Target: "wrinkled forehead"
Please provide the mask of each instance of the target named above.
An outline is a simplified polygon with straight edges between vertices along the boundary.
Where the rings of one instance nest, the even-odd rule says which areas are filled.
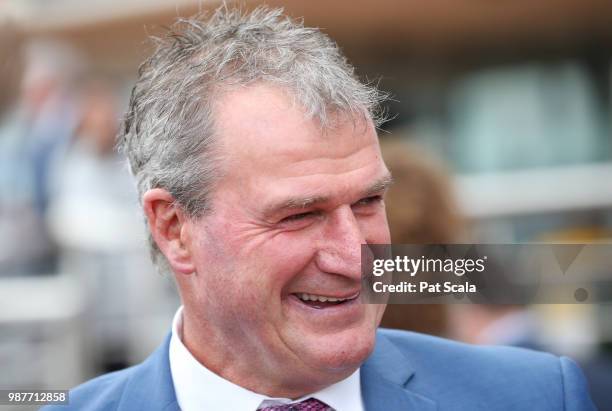
[[[367,114],[329,113],[329,121],[324,125],[301,105],[296,102],[291,93],[277,87],[261,84],[227,92],[220,96],[214,108],[215,128],[224,159],[233,165],[245,167],[250,164],[265,162],[278,165],[282,163],[300,162],[312,160],[326,160],[345,159],[353,162],[363,160],[369,148],[370,155],[374,152],[379,152],[378,140],[373,123]]]

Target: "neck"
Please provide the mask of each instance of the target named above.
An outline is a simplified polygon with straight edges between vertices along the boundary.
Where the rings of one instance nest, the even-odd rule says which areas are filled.
[[[290,359],[282,364],[275,361],[266,361],[265,347],[250,349],[245,348],[244,342],[248,340],[248,336],[241,336],[241,345],[235,344],[221,337],[219,331],[205,322],[193,317],[188,310],[184,309],[181,341],[197,361],[211,371],[225,379],[252,392],[274,398],[284,398],[297,399],[320,390],[350,376],[356,370],[351,370],[331,375],[322,376],[321,372],[309,371],[287,375],[276,372],[278,370],[304,369],[303,365],[293,367]],[[235,350],[239,345],[243,350]]]

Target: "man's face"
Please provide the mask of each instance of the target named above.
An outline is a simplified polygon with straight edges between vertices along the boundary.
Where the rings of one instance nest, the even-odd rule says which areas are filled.
[[[216,125],[222,146],[224,176],[212,194],[213,213],[190,222],[191,251],[196,273],[187,280],[188,293],[184,293],[186,335],[198,335],[188,329],[197,326],[204,337],[186,344],[206,357],[205,365],[229,379],[255,389],[257,383],[248,381],[250,372],[269,386],[263,390],[290,395],[304,389],[300,384],[327,385],[351,374],[373,350],[375,332],[385,306],[362,304],[358,299],[361,285],[360,248],[361,243],[390,243],[390,238],[382,198],[389,174],[381,158],[377,137],[371,121],[354,124],[348,117],[336,128],[323,132],[317,122],[306,119],[301,107],[292,105],[292,98],[272,86],[258,85],[224,94],[215,110]]]

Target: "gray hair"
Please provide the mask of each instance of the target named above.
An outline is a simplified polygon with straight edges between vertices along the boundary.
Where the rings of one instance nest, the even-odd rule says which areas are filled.
[[[119,135],[119,148],[127,155],[131,170],[136,179],[140,198],[148,189],[165,188],[190,218],[197,218],[210,211],[209,196],[220,175],[220,154],[217,149],[212,111],[214,102],[222,91],[234,86],[244,86],[258,82],[265,82],[285,88],[306,111],[308,116],[318,119],[322,127],[329,127],[332,112],[370,117],[378,127],[385,119],[379,104],[387,97],[374,87],[360,82],[335,43],[318,29],[304,27],[303,22],[284,16],[282,10],[259,6],[249,14],[223,5],[208,17],[204,15],[178,20],[163,38],[154,38],[156,50],[139,68],[139,77],[132,91],[129,108]],[[154,242],[150,240],[153,259],[159,265],[164,259]]]

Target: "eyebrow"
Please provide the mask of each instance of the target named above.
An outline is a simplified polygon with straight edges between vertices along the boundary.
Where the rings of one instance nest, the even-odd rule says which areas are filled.
[[[392,185],[394,181],[392,175],[388,173],[373,184],[364,191],[362,197],[367,197],[385,191]]]
[[[282,210],[303,209],[329,201],[329,197],[325,196],[306,196],[302,197],[297,197],[289,198],[278,203],[273,204],[265,209],[264,215],[270,215],[278,212]],[[390,173],[387,174],[372,184],[362,192],[361,197],[367,197],[386,191],[389,186],[393,184],[393,179]]]

